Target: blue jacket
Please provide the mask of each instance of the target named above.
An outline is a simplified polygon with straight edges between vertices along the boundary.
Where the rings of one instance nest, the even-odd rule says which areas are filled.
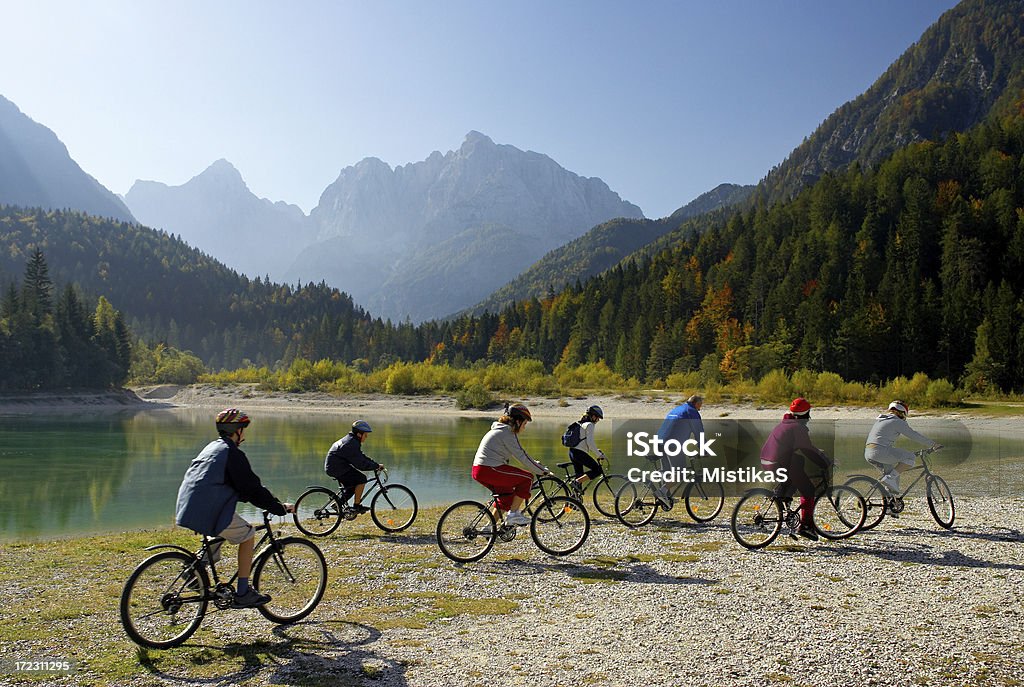
[[[698,437],[705,431],[699,411],[688,403],[684,403],[669,412],[658,431],[658,437],[662,440],[675,439],[679,441],[684,441],[692,437]]]
[[[209,443],[191,463],[186,472],[179,488],[176,507],[176,524],[206,535],[217,536],[231,523],[238,500],[247,502],[278,515],[284,515],[286,511],[282,503],[266,489],[253,471],[246,455],[229,439],[223,437]]]

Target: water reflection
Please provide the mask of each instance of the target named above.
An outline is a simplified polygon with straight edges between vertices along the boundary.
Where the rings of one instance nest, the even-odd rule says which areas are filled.
[[[209,410],[173,409],[56,417],[0,417],[0,538],[37,538],[163,526],[172,522],[177,487],[189,462],[214,435]],[[392,480],[412,487],[422,506],[448,503],[461,498],[485,498],[486,492],[469,477],[473,453],[491,421],[425,413],[421,416],[362,416],[375,427],[363,450],[388,467]],[[332,484],[323,472],[324,455],[331,444],[345,433],[354,417],[317,413],[295,414],[256,413],[244,447],[257,473],[274,493],[284,500],[296,498],[309,484]],[[948,480],[956,496],[1018,495],[1022,488],[1022,443],[1018,432],[970,432],[956,423],[916,420],[913,427],[950,447],[935,457],[934,468]],[[838,458],[840,474],[871,471],[863,461],[863,443],[871,424],[870,417],[861,422],[812,421],[811,428],[816,443]],[[705,429],[727,447],[724,463],[730,466],[755,465],[760,445],[775,422],[714,422],[708,422]],[[650,466],[643,458],[626,459],[624,433],[630,429],[656,432],[660,422],[599,423],[597,442],[613,459],[613,471]],[[525,449],[552,468],[566,457],[559,441],[564,423],[534,421],[521,438]],[[242,512],[253,518],[257,514],[243,504]]]

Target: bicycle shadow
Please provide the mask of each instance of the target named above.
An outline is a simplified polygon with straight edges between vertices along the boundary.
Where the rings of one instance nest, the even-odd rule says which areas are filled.
[[[698,585],[712,586],[720,584],[720,580],[714,580],[706,578],[669,575],[660,572],[646,562],[628,561],[615,565],[593,565],[582,562],[546,562],[513,558],[501,561],[487,562],[479,567],[488,569],[487,572],[509,576],[527,576],[554,572],[563,574],[570,578],[587,581],[627,582],[645,584]]]
[[[932,536],[950,539],[973,539],[991,542],[1024,542],[1024,532],[1016,528],[991,526],[983,530],[969,527],[957,526],[950,530],[929,528],[912,525],[907,526],[900,526],[890,529],[871,530],[858,536],[872,532],[883,533],[890,535],[908,537]]]
[[[883,548],[860,546],[849,542],[839,546],[821,550],[822,552],[835,557],[845,557],[855,555],[863,555],[900,563],[913,563],[941,567],[956,567],[1013,570],[1024,571],[1024,564],[1009,563],[978,558],[955,549],[943,550],[928,544],[889,546]]]
[[[405,665],[380,657],[367,647],[380,639],[382,632],[370,626],[341,620],[335,621],[313,621],[275,627],[272,632],[276,640],[259,639],[246,643],[237,642],[221,646],[187,643],[180,650],[199,649],[190,661],[200,666],[215,660],[213,654],[220,652],[230,661],[238,661],[242,665],[229,673],[200,677],[161,668],[158,664],[165,654],[139,648],[139,663],[152,675],[168,682],[208,685],[236,685],[265,675],[267,684],[290,685],[329,684],[356,685],[370,680],[375,685],[407,686]]]

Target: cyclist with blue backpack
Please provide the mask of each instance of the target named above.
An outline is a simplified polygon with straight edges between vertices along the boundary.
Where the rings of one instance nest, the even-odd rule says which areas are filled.
[[[566,482],[573,489],[579,494],[582,493],[585,484],[592,479],[598,479],[604,472],[598,461],[607,461],[605,454],[594,444],[594,431],[597,423],[605,417],[603,411],[598,405],[593,405],[588,408],[579,421],[570,423],[562,437],[562,442],[569,450],[569,457],[572,462],[575,472],[574,477]]]

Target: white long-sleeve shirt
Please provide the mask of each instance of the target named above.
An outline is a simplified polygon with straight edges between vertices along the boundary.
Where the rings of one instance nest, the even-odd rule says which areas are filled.
[[[579,423],[581,428],[580,432],[581,440],[574,448],[582,451],[594,457],[601,453],[594,442],[594,438],[596,423],[588,422]]]
[[[911,429],[907,421],[894,414],[881,414],[876,420],[868,436],[866,444],[887,447],[892,447],[900,435],[904,436],[920,444],[930,445],[934,443],[931,439]]]
[[[473,462],[474,466],[500,467],[508,464],[514,459],[525,469],[532,474],[541,475],[547,472],[546,468],[528,455],[521,445],[517,436],[512,430],[512,426],[494,421],[489,432],[483,437],[477,451]]]

